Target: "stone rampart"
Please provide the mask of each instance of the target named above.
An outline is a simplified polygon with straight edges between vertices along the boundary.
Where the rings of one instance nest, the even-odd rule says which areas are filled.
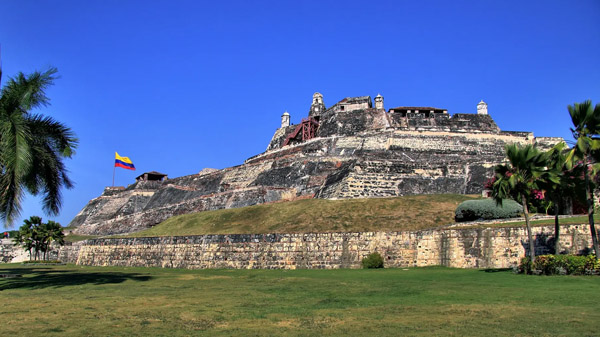
[[[461,268],[506,268],[515,266],[526,253],[527,245],[526,228],[479,228],[437,229],[420,231],[340,233],[214,235],[167,237],[95,239],[63,247],[59,256],[62,261],[92,266],[134,266],[196,269],[215,268],[258,269],[314,269],[359,268],[361,259],[370,253],[377,251],[384,256],[386,267],[410,267],[439,265]],[[561,246],[565,252],[575,254],[587,251],[590,246],[589,225],[570,225],[561,227]],[[547,254],[552,252],[553,242],[553,227],[533,227],[536,243],[536,254]]]

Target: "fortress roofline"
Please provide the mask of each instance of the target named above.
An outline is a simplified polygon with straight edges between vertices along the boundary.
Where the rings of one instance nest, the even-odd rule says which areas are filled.
[[[399,107],[392,108],[389,110],[425,110],[429,111],[434,110],[440,110],[447,111],[447,109],[438,108],[434,107],[425,107],[407,106],[403,106]]]

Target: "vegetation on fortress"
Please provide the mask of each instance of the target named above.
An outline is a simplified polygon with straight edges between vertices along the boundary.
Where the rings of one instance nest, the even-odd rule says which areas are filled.
[[[58,214],[61,206],[61,187],[70,188],[74,185],[69,178],[63,159],[72,157],[78,141],[71,129],[50,117],[33,111],[48,105],[50,101],[44,91],[54,83],[57,71],[54,67],[44,72],[37,72],[27,75],[20,73],[13,78],[9,78],[0,93],[0,218],[8,228],[21,213],[21,203],[25,192],[43,196],[43,209],[50,215]],[[3,75],[0,70],[0,80]]]
[[[594,250],[597,257],[600,257],[600,250],[594,220],[594,189],[597,187],[594,181],[597,176],[600,169],[600,103],[593,107],[591,100],[587,101],[568,107],[569,112],[574,126],[571,130],[577,142],[569,154],[569,160],[566,161],[568,168],[578,165],[583,165],[583,170],[585,189],[585,198],[587,202],[588,221],[589,221]]]

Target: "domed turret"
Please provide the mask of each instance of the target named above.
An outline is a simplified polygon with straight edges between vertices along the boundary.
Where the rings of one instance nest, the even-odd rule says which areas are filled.
[[[286,127],[290,125],[290,115],[286,110],[281,117],[281,128],[282,128]]]
[[[375,108],[379,110],[384,110],[383,95],[382,97],[379,93],[374,99],[375,104]]]
[[[477,114],[487,115],[488,113],[488,108],[487,110],[488,105],[482,100],[478,103],[477,108]]]
[[[318,118],[326,109],[323,100],[323,95],[317,92],[315,93],[314,93],[312,102],[309,114],[309,117],[314,117]]]

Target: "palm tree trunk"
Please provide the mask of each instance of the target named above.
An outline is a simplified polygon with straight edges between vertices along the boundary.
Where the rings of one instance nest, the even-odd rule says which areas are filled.
[[[584,173],[586,190],[586,194],[588,210],[588,218],[592,240],[593,247],[596,257],[599,257],[600,250],[599,249],[598,242],[597,233],[595,229],[594,218],[594,198],[592,189],[590,185],[590,178],[588,172],[588,166],[587,164]]]
[[[555,255],[559,255],[560,251],[560,241],[559,243],[560,235],[559,214],[559,205],[557,200],[555,203],[555,248],[554,246],[555,251]]]
[[[535,249],[530,222],[529,219],[528,209],[526,199],[524,195],[522,195],[522,203],[525,219],[528,237],[529,245],[529,255],[532,263],[534,262],[535,258]]]

